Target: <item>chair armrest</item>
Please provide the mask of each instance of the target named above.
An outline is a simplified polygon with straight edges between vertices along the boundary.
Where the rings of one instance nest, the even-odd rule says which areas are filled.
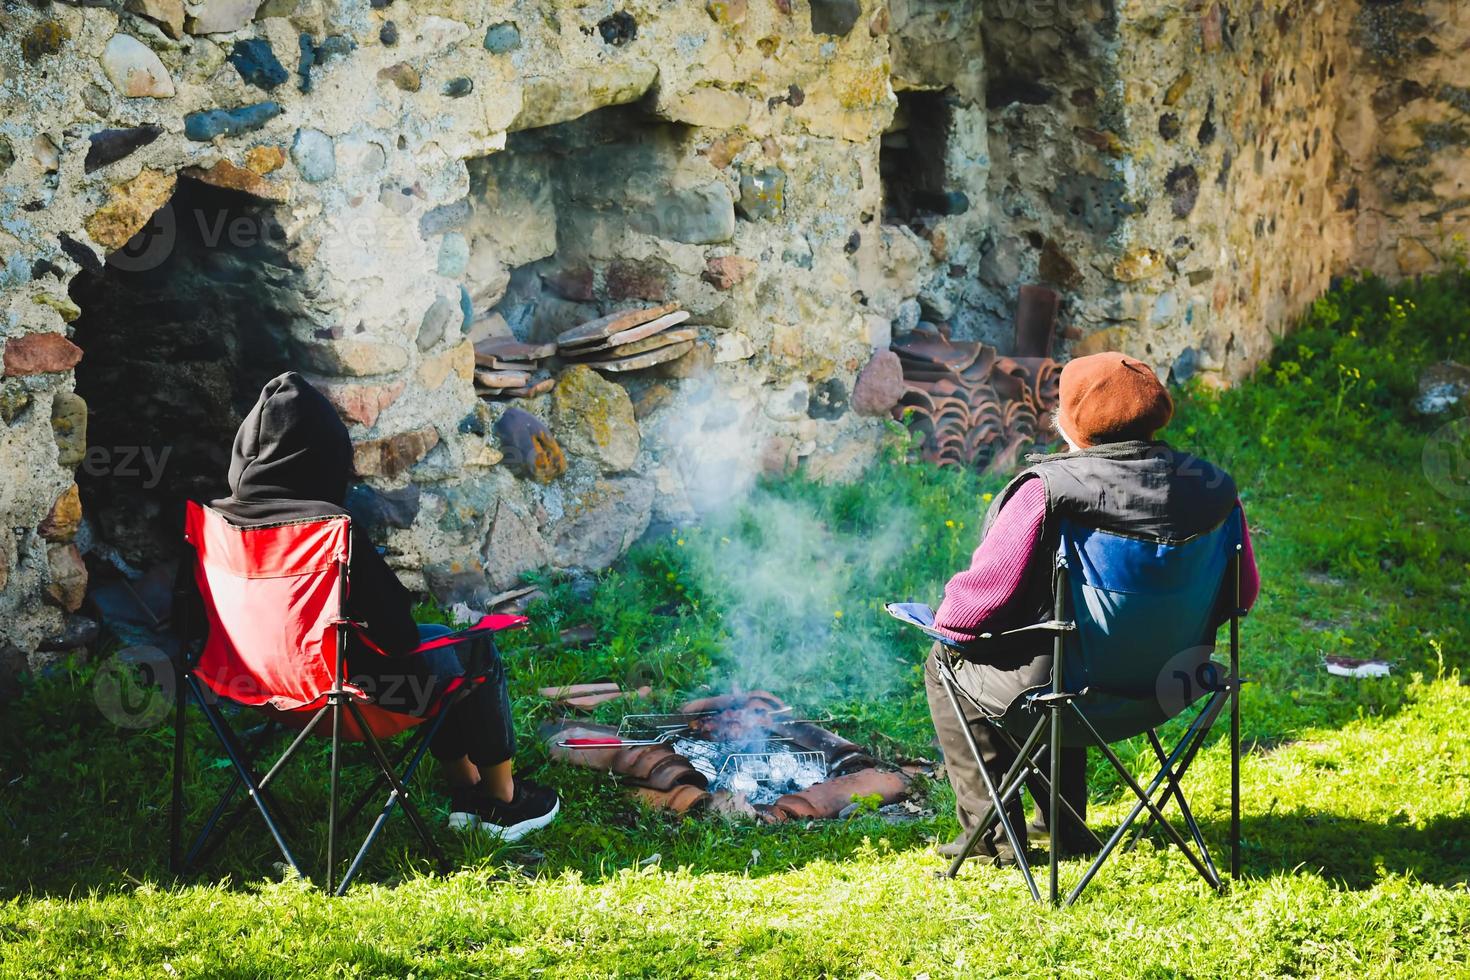
[[[410,655],[424,652],[446,646],[451,646],[486,635],[506,630],[523,628],[529,625],[529,619],[523,616],[505,615],[486,615],[473,625],[460,630],[427,640],[411,651]]]
[[[1075,622],[1053,619],[1001,632],[1000,634],[981,634],[980,639],[991,639],[995,636],[1010,636],[1030,632],[1038,632],[1061,633],[1071,632],[1077,629]]]

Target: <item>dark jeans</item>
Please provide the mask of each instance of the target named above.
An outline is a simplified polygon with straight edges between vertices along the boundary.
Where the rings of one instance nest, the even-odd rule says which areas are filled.
[[[478,767],[494,766],[514,757],[516,745],[504,666],[491,644],[483,642],[481,662],[487,679],[464,694],[455,691],[447,703],[447,715],[430,744],[430,751],[438,760],[447,761],[467,756]],[[460,655],[468,653],[468,642],[401,657],[387,657],[365,650],[349,649],[347,666],[351,682],[372,696],[376,704],[388,710],[424,717],[437,702],[443,687],[466,671]],[[421,641],[450,633],[450,628],[435,624],[419,625]]]
[[[1001,738],[994,724],[971,705],[962,692],[973,683],[977,688],[984,665],[960,662],[955,670],[961,690],[959,701],[963,715],[957,715],[942,685],[938,658],[946,655],[937,643],[925,665],[925,685],[929,705],[950,782],[956,795],[957,817],[964,831],[969,832],[983,820],[990,810],[990,799],[979,769],[964,737],[964,725],[971,727],[985,768],[997,788],[1016,757],[1010,745]],[[1086,748],[1063,748],[1061,763],[1061,789],[1063,798],[1085,819],[1086,813]],[[1019,792],[1007,804],[1007,813],[1024,845],[1027,830]],[[1046,824],[1048,795],[1034,776],[1025,783],[1039,809],[1038,825]],[[1062,844],[1069,849],[1079,849],[1086,839],[1063,812]],[[998,821],[987,834],[986,842],[992,849],[1009,847]],[[1042,773],[1049,773],[1049,765],[1043,760]]]

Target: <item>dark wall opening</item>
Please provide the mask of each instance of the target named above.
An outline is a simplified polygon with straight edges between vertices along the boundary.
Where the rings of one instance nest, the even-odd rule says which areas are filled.
[[[969,206],[965,195],[947,186],[947,163],[949,136],[953,122],[953,94],[947,91],[908,90],[897,93],[898,106],[893,123],[882,138],[879,163],[884,189],[884,217],[886,221],[911,225],[921,222],[925,215],[946,215],[960,213]]]
[[[286,254],[284,232],[266,204],[245,195],[182,178],[170,203],[99,271],[80,273],[70,292],[81,311],[74,337],[85,353],[76,370],[76,390],[88,403],[88,453],[76,474],[95,555],[125,562],[139,571],[178,553],[184,499],[209,499],[226,492],[226,474],[234,432],[265,381],[287,368],[286,339],[297,308],[300,284]]]

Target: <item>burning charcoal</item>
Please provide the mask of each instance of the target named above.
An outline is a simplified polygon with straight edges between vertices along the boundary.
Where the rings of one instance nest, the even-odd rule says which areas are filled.
[[[803,766],[797,770],[791,781],[802,790],[822,781],[826,778],[826,772],[819,766]]]

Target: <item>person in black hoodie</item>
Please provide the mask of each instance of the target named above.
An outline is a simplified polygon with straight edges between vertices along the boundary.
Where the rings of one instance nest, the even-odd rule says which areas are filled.
[[[329,401],[294,371],[269,380],[235,436],[228,476],[231,495],[210,505],[232,523],[246,527],[349,513],[343,506],[352,475],[353,453],[349,434]],[[488,680],[448,706],[448,714],[429,747],[450,780],[452,828],[479,827],[512,841],[551,822],[560,808],[554,792],[512,774],[516,743],[503,664],[492,654]],[[368,693],[378,692],[374,702],[388,710],[422,715],[440,686],[464,671],[452,646],[420,654],[411,653],[425,639],[448,632],[442,627],[416,624],[412,616],[413,600],[356,521],[352,522],[347,616],[364,627],[371,646],[350,630],[346,661],[349,681]]]

